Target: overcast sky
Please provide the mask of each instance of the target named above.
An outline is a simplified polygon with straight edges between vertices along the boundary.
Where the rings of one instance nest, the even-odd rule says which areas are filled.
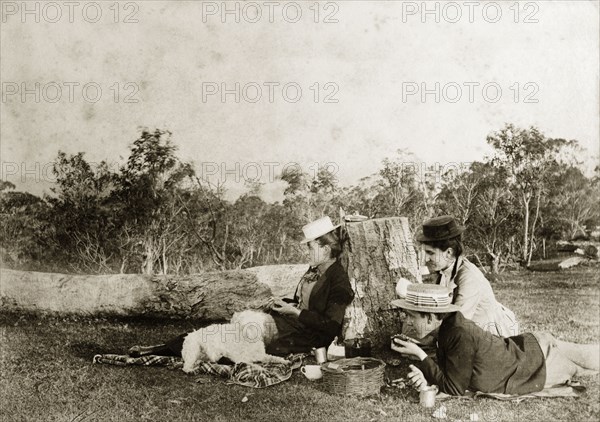
[[[507,2],[427,2],[430,13],[425,15],[421,2],[288,2],[124,2],[28,3],[26,14],[20,2],[2,2],[1,50],[2,109],[0,115],[2,177],[36,194],[49,190],[50,166],[59,149],[69,153],[85,152],[88,160],[122,163],[141,126],[171,130],[181,158],[194,162],[199,173],[211,173],[213,180],[226,181],[231,197],[245,190],[237,181],[262,173],[266,200],[279,199],[282,185],[268,180],[288,163],[298,162],[308,173],[315,171],[315,163],[332,163],[342,184],[349,184],[380,169],[383,157],[394,157],[396,149],[407,148],[428,164],[478,161],[488,152],[485,135],[509,122],[522,126],[536,125],[548,136],[578,140],[596,159],[599,151],[599,2],[579,1]]]

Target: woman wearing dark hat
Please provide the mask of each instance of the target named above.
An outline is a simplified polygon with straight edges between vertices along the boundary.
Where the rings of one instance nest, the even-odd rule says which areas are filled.
[[[440,216],[426,221],[422,227],[422,232],[415,237],[421,243],[425,258],[425,262],[430,272],[435,272],[439,274],[437,284],[451,288],[453,292],[453,303],[459,307],[464,317],[473,321],[485,330],[493,334],[506,337],[518,334],[518,324],[513,312],[496,301],[491,285],[479,269],[462,255],[463,247],[461,236],[464,230],[451,216]]]
[[[600,368],[600,345],[582,345],[561,341],[546,333],[525,333],[505,339],[491,334],[463,316],[458,306],[451,304],[452,292],[446,287],[428,284],[414,284],[408,286],[406,299],[392,300],[392,306],[400,308],[407,314],[406,323],[413,328],[419,337],[424,337],[434,331],[438,331],[437,350],[437,363],[414,342],[394,338],[391,347],[395,351],[416,358],[419,362],[410,366],[409,381],[415,388],[436,384],[442,392],[452,395],[464,395],[465,391],[519,395],[540,391],[544,388],[566,383],[575,375],[587,375],[598,372]]]

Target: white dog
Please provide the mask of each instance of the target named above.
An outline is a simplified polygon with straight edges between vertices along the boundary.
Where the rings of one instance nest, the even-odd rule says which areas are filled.
[[[233,314],[230,324],[214,324],[189,333],[184,340],[182,350],[182,355],[184,363],[183,370],[188,373],[194,371],[200,362],[206,361],[217,362],[220,358],[225,357],[236,363],[245,362],[290,363],[283,358],[267,354],[264,345],[277,337],[277,328],[271,315],[259,311],[247,310]]]

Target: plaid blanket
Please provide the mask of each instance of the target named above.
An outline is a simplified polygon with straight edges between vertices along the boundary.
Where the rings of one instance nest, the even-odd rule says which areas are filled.
[[[98,354],[93,357],[93,363],[101,363],[122,366],[136,365],[143,366],[165,366],[174,369],[179,369],[183,367],[183,360],[179,357],[164,356],[150,355],[133,358],[128,355],[106,354]]]
[[[268,363],[263,364],[255,363],[237,363],[233,365],[226,365],[208,362],[202,362],[193,373],[193,375],[207,374],[216,375],[227,379],[227,383],[241,385],[254,388],[263,388],[280,383],[290,378],[293,370],[299,368],[302,364],[303,360],[309,354],[294,354],[287,357],[289,364],[282,364]],[[121,366],[137,365],[144,366],[164,366],[173,369],[180,369],[183,365],[182,359],[178,357],[161,356],[151,355],[134,358],[127,355],[106,354],[93,356],[93,363],[100,363]]]

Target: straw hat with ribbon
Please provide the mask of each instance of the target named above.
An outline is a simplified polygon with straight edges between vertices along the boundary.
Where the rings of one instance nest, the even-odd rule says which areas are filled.
[[[336,225],[334,226],[329,217],[325,216],[303,226],[302,229],[305,238],[300,243],[307,243],[316,239],[328,233],[333,231],[342,225]]]
[[[432,284],[411,284],[407,286],[407,293],[405,299],[392,300],[390,304],[394,307],[419,312],[444,313],[456,312],[461,309],[452,303],[452,292],[448,287]]]

